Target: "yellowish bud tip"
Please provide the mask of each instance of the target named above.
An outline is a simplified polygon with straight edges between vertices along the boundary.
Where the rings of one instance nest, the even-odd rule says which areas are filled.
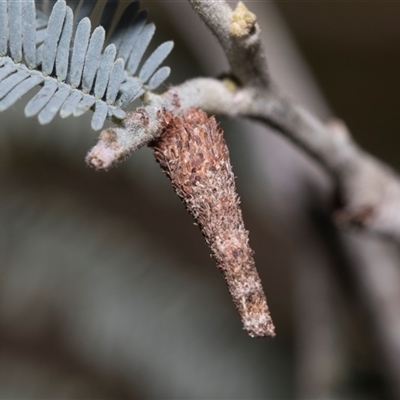
[[[254,30],[256,22],[257,22],[256,15],[248,10],[244,3],[240,1],[235,9],[232,14],[231,18],[231,22],[230,31],[231,35],[238,38],[247,36],[253,32]]]

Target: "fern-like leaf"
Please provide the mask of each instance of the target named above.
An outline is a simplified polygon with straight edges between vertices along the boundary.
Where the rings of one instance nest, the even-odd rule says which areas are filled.
[[[171,69],[160,66],[173,47],[172,42],[167,42],[159,46],[143,64],[137,77],[135,75],[156,28],[151,24],[146,25],[147,12],[139,10],[139,1],[134,1],[128,5],[109,38],[105,50],[106,32],[102,26],[97,27],[92,33],[90,17],[96,2],[91,0],[71,0],[68,6],[65,0],[52,1],[16,0],[2,0],[0,4],[0,111],[7,109],[37,85],[43,85],[39,92],[29,101],[25,108],[25,116],[38,115],[38,119],[41,124],[49,123],[58,113],[64,118],[71,115],[78,116],[86,112],[90,109],[94,110],[91,126],[96,130],[101,129],[107,117],[122,119],[125,115],[123,108],[143,94],[145,90],[154,90],[166,80]],[[118,0],[107,0],[104,5],[103,12],[100,18],[101,24],[109,28],[116,12]],[[73,11],[78,10],[75,17]]]

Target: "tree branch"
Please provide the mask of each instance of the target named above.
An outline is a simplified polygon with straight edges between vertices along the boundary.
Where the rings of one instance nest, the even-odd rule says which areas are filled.
[[[162,95],[147,93],[144,98],[145,106],[135,110],[127,115],[120,126],[102,131],[98,144],[88,153],[87,162],[98,169],[106,169],[157,137],[164,127],[163,117],[166,111],[178,116],[182,116],[184,111],[194,107],[199,108],[210,114],[253,118],[273,127],[292,141],[321,164],[332,177],[340,192],[341,208],[335,215],[337,222],[342,225],[354,225],[375,233],[384,234],[400,242],[400,181],[398,175],[388,167],[359,148],[344,125],[337,121],[325,124],[293,101],[282,95],[268,77],[264,52],[261,45],[259,30],[254,14],[250,13],[241,2],[233,12],[225,1],[189,0],[194,9],[216,35],[228,58],[232,71],[233,79],[218,80],[209,78],[197,78],[172,88]]]
[[[257,23],[256,16],[248,10],[241,0],[233,11],[225,1],[188,0],[190,4],[218,39],[228,59],[232,73],[235,77],[242,85],[267,88],[269,81],[266,65],[266,58],[262,46],[260,35],[260,29]]]

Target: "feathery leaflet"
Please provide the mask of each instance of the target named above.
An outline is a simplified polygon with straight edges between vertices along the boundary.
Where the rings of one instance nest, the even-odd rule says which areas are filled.
[[[173,45],[171,41],[162,44],[141,64],[143,56],[154,34],[155,28],[154,23],[146,24],[147,12],[139,10],[140,6],[139,1],[132,1],[122,14],[113,32],[107,40],[105,28],[110,28],[118,6],[118,0],[106,0],[100,19],[100,25],[92,32],[90,16],[97,2],[89,0],[72,0],[67,3],[63,0],[0,0],[0,112],[5,110],[37,85],[43,86],[25,107],[25,116],[37,116],[41,124],[49,123],[59,112],[62,118],[72,115],[79,116],[90,109],[94,110],[91,125],[94,130],[101,129],[107,117],[121,119],[125,117],[124,107],[139,97],[147,90],[155,90],[169,77],[170,69],[161,65],[172,49]]]

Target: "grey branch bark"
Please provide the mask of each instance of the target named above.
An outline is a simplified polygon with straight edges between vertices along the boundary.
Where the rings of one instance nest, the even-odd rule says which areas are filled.
[[[239,2],[235,10],[232,10],[228,4],[224,1],[213,1],[189,0],[190,4],[218,39],[228,59],[232,73],[241,84],[249,86],[267,88],[269,81],[265,56],[260,38],[260,27],[258,26],[256,16],[248,10],[242,2]]]
[[[340,225],[355,225],[371,232],[386,235],[400,242],[400,181],[398,175],[387,166],[362,150],[352,139],[343,123],[336,121],[325,124],[299,105],[282,94],[268,77],[268,71],[256,18],[241,2],[233,11],[225,1],[189,0],[190,4],[217,37],[230,63],[232,79],[219,80],[208,78],[197,78],[171,88],[162,95],[147,93],[144,98],[145,106],[130,112],[120,126],[101,132],[98,144],[88,153],[87,160],[93,167],[106,169],[156,138],[161,132],[165,110],[179,116],[188,108],[197,107],[210,114],[252,118],[271,126],[294,142],[302,150],[314,158],[332,177],[340,190],[342,208],[334,214]]]

